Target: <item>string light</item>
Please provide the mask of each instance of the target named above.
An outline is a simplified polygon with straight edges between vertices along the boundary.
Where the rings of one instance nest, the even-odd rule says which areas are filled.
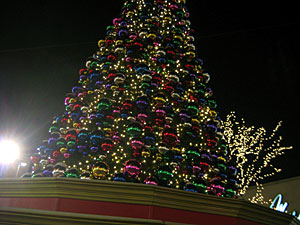
[[[230,160],[237,161],[236,165],[238,169],[237,178],[240,184],[240,194],[243,195],[247,192],[249,185],[256,185],[256,193],[251,197],[247,199],[253,203],[259,203],[263,204],[267,203],[262,193],[263,187],[262,181],[267,178],[273,176],[281,171],[281,169],[274,166],[272,160],[284,154],[286,150],[292,149],[292,147],[284,147],[280,146],[282,139],[282,137],[278,135],[278,130],[281,126],[282,122],[279,122],[275,128],[269,136],[268,135],[264,127],[256,128],[253,126],[248,127],[244,119],[238,120],[236,116],[235,112],[231,112],[221,124],[221,127],[224,132],[224,137],[230,150],[229,153]]]
[[[51,138],[39,148],[37,155],[32,157],[34,165],[33,176],[45,176],[45,170],[59,171],[55,175],[82,178],[134,182],[178,188],[190,191],[213,194],[219,196],[238,197],[238,187],[235,181],[234,165],[229,165],[226,148],[221,131],[212,90],[208,86],[210,75],[203,71],[202,64],[195,51],[193,32],[190,26],[189,15],[185,5],[185,0],[159,0],[155,1],[137,0],[125,1],[121,17],[113,19],[113,25],[107,27],[106,39],[98,41],[99,50],[87,60],[86,67],[80,70],[78,84],[65,99],[66,110],[64,114],[55,118],[50,132]],[[41,160],[45,160],[44,170],[40,168]],[[50,171],[47,176],[53,175]]]

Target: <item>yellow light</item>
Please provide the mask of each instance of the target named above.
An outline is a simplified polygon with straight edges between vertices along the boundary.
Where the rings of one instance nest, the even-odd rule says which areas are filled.
[[[236,164],[238,171],[237,178],[240,182],[240,194],[244,195],[251,183],[255,183],[256,187],[256,194],[248,199],[254,203],[266,203],[261,191],[263,187],[261,183],[264,178],[272,176],[281,171],[281,169],[276,168],[271,162],[272,159],[283,154],[285,150],[292,149],[292,147],[281,147],[280,143],[283,138],[275,136],[281,124],[280,121],[269,137],[265,136],[267,135],[266,129],[262,127],[257,129],[253,126],[247,127],[243,118],[240,123],[236,118],[235,113],[231,112],[226,118],[226,120],[221,122],[221,127],[224,131],[224,138],[229,148],[229,158],[235,158],[238,163]],[[267,168],[271,170],[271,172],[265,173],[263,169]]]

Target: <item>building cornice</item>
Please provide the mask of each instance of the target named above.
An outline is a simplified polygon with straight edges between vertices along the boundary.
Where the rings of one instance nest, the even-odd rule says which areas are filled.
[[[156,186],[134,183],[118,182],[95,180],[84,180],[69,178],[37,178],[31,179],[27,178],[17,179],[0,179],[0,198],[63,198],[81,200],[108,202],[164,207],[174,209],[238,218],[263,224],[280,224],[285,225],[287,224],[296,225],[300,224],[298,220],[290,215],[278,212],[265,207],[248,202],[244,200],[224,198],[215,196],[196,193]]]

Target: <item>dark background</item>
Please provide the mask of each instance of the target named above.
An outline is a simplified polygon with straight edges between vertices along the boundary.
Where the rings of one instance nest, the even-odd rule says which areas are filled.
[[[238,117],[244,118],[249,126],[265,127],[270,133],[281,119],[283,123],[280,133],[283,137],[282,146],[291,146],[295,147],[274,163],[285,170],[276,179],[285,178],[300,175],[298,131],[299,102],[296,96],[296,89],[299,73],[299,21],[296,4],[288,1],[243,1],[237,2],[229,1],[187,0],[187,5],[191,14],[190,19],[195,30],[195,44],[199,55],[204,61],[205,68],[211,75],[210,85],[214,91],[218,106],[218,110],[222,118],[231,111],[236,111]],[[11,1],[0,7],[0,134],[2,138],[7,136],[19,140],[25,153],[35,149],[43,139],[47,138],[48,129],[53,117],[64,111],[64,97],[77,82],[79,69],[85,66],[85,60],[97,50],[97,40],[105,38],[106,26],[111,25],[114,18],[119,16],[124,1],[120,0],[104,1],[100,0],[78,1]]]

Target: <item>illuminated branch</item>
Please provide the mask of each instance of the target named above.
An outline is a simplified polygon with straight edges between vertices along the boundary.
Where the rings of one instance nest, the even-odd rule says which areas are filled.
[[[224,132],[224,136],[230,150],[229,159],[237,162],[238,173],[237,178],[240,184],[240,195],[244,195],[250,185],[256,185],[256,192],[254,196],[248,199],[254,203],[266,203],[262,194],[263,186],[261,183],[265,178],[272,176],[281,171],[281,169],[275,167],[272,163],[272,159],[273,159],[284,154],[285,150],[292,149],[292,147],[281,147],[280,144],[283,138],[276,133],[280,127],[282,122],[279,123],[268,137],[265,128],[256,128],[253,126],[247,127],[244,120],[245,119],[237,120],[235,113],[231,112],[222,123],[221,125]]]

